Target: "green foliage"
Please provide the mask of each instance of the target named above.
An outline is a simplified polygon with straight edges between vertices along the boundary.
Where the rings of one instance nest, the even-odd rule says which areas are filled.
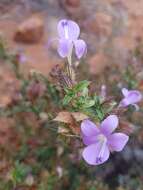
[[[52,157],[54,157],[55,153],[55,152],[54,148],[50,147],[40,147],[40,148],[36,150],[36,154],[37,158],[40,162],[44,162],[43,163],[47,161]]]
[[[66,94],[63,100],[63,104],[64,106],[68,105],[74,98],[74,100],[77,99],[77,104],[80,104],[76,106],[79,107],[79,106],[84,104],[85,103],[85,99],[88,95],[88,87],[90,83],[91,82],[89,82],[85,80],[86,81],[82,81],[77,84],[71,89],[65,88],[65,94]]]
[[[44,181],[42,182],[38,185],[38,190],[53,190],[57,188],[55,187],[57,182],[58,182],[58,180],[57,176],[53,175],[48,175],[46,179],[42,180]]]
[[[74,94],[75,93],[82,92],[80,93],[85,94],[83,92],[87,91],[87,88],[90,84],[90,82],[86,80],[82,80],[84,81],[81,81],[73,87]]]
[[[20,161],[24,160],[27,155],[28,155],[29,149],[27,145],[28,144],[25,144],[21,145],[21,147],[18,153],[16,154],[15,155],[15,159]]]
[[[126,68],[124,73],[123,76],[124,79],[127,84],[127,87],[130,89],[135,89],[137,86],[137,80],[135,79],[136,75],[134,72],[134,67],[133,69],[132,65],[128,65]]]
[[[103,100],[98,96],[96,94],[93,96],[89,94],[89,88],[90,82],[88,81],[81,81],[72,88],[68,89],[65,89],[65,95],[63,101],[63,105],[67,107],[65,108],[68,109],[71,111],[76,111],[84,113],[94,120],[101,121],[104,119],[105,115],[111,112],[114,108],[116,104],[116,103],[106,106],[103,105]]]
[[[27,175],[31,172],[31,168],[28,166],[22,163],[19,163],[18,160],[15,164],[14,168],[11,170],[11,176],[13,184],[16,185],[22,183],[23,183],[24,180]]]
[[[34,73],[33,76],[34,79],[40,81],[45,84],[46,88],[46,97],[51,100],[52,100],[52,101],[55,105],[59,107],[61,106],[61,102],[60,99],[61,101],[60,93],[57,87],[53,84],[43,75],[39,73]]]
[[[9,64],[12,68],[14,72],[17,79],[23,78],[23,75],[20,71],[19,60],[18,58],[19,56],[20,55],[14,52],[12,52],[7,48],[5,40],[0,37],[0,59],[4,61]]]
[[[3,40],[0,36],[0,59],[5,60],[8,58],[7,51],[7,47],[6,49],[4,38]]]
[[[5,181],[4,179],[0,179],[0,189],[3,190],[9,190],[13,189],[13,185],[11,181]]]

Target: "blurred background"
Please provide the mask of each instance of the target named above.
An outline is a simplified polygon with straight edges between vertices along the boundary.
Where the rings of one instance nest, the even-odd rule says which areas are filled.
[[[73,20],[77,22],[81,29],[81,38],[85,40],[87,44],[87,54],[83,59],[78,68],[79,78],[92,80],[94,84],[94,88],[99,90],[102,84],[107,85],[107,90],[109,94],[121,97],[120,90],[123,86],[130,88],[136,88],[143,91],[143,0],[42,0],[0,0],[0,35],[7,45],[11,52],[19,52],[23,54],[21,64],[22,70],[26,75],[30,70],[35,70],[42,73],[47,76],[55,64],[62,64],[63,60],[58,55],[56,49],[57,45],[55,41],[49,44],[49,41],[57,37],[57,24],[59,20],[64,18]],[[38,128],[34,118],[30,114],[26,116],[27,120],[17,121],[17,126],[15,127],[12,119],[0,117],[0,190],[143,190],[143,111],[141,108],[139,112],[127,114],[125,118],[120,125],[123,131],[131,135],[130,140],[123,152],[112,155],[110,160],[106,163],[100,166],[92,167],[87,165],[82,160],[78,142],[67,139],[57,139],[53,133],[49,135],[46,129]],[[0,89],[0,106],[4,106],[8,104],[10,100],[10,95],[15,87],[19,85],[11,69],[2,58],[0,60],[0,78],[1,82]],[[31,131],[21,129],[25,123],[31,127]],[[0,57],[3,55],[0,50]]]

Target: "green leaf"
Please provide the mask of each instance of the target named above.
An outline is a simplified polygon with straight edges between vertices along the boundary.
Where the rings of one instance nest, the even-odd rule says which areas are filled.
[[[98,109],[97,108],[96,112],[99,120],[102,121],[104,117],[104,115],[102,111]]]
[[[63,100],[63,105],[68,105],[72,99],[73,97],[74,96],[65,95],[64,99]]]
[[[31,168],[28,166],[22,163],[20,163],[17,161],[16,160],[15,166],[12,170],[11,173],[12,179],[15,184],[22,183],[28,173],[31,172]]]
[[[83,81],[82,81],[75,85],[77,86],[74,86],[74,92],[80,92],[85,90],[86,87],[86,91],[88,86],[89,86],[90,82],[85,80]]]
[[[86,100],[85,104],[84,105],[85,108],[89,108],[93,106],[94,106],[95,102],[95,100],[89,99],[91,100]]]
[[[85,87],[82,92],[82,94],[84,97],[89,95],[88,94],[89,91],[87,87]]]

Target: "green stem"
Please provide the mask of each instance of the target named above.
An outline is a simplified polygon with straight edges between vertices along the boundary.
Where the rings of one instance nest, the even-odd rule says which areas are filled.
[[[67,69],[69,77],[73,78],[72,77],[72,68],[71,70],[72,66],[72,52],[73,46],[72,46],[69,51],[69,53],[67,57],[68,63]]]

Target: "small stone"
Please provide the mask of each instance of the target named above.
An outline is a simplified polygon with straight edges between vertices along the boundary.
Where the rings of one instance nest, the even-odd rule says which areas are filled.
[[[91,32],[96,34],[98,36],[109,36],[112,32],[112,17],[110,15],[100,12],[98,13],[96,13],[95,17],[91,18],[93,19],[88,20],[86,24],[86,28],[91,31]]]
[[[34,17],[34,16],[26,20],[22,23],[21,23],[17,29],[16,33],[15,34],[14,39],[19,42],[30,43],[36,43],[40,41],[41,41],[42,38],[44,34],[44,24],[43,20],[39,17]]]
[[[95,55],[94,55],[90,58],[88,64],[89,62],[89,69],[91,74],[98,74],[102,72],[105,68],[107,65],[108,67],[108,59],[106,55],[104,53],[100,52],[98,53]]]
[[[72,17],[73,20],[82,20],[80,19],[84,20],[86,18],[87,14],[86,10],[85,9],[83,5],[82,7],[82,4],[80,0],[60,0],[61,2],[61,4],[70,17]]]

